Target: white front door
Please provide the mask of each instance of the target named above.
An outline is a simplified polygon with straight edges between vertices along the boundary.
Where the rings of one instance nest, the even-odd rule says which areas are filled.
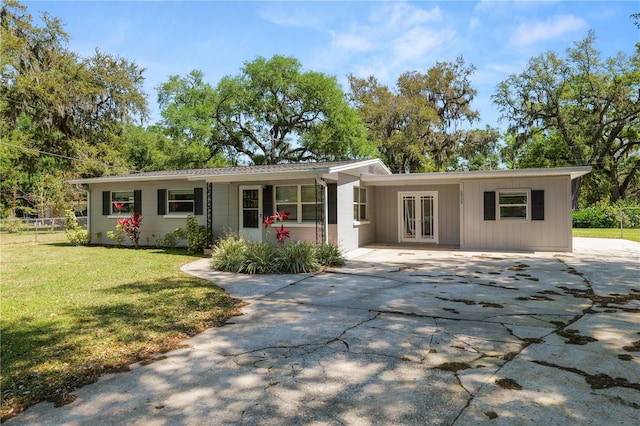
[[[437,209],[437,192],[433,191],[425,191],[421,192],[399,192],[399,242],[423,242],[438,243]]]
[[[263,232],[262,197],[262,186],[242,186],[240,189],[239,200],[240,204],[239,209],[239,234],[245,239],[251,241],[262,241]]]

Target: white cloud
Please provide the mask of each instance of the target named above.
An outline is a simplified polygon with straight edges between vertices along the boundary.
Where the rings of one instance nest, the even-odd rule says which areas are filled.
[[[583,19],[570,15],[558,15],[548,20],[535,22],[525,23],[518,26],[510,41],[510,45],[521,46],[528,46],[542,40],[549,40],[560,36],[566,33],[579,30],[585,27],[586,23]]]
[[[357,33],[337,33],[333,32],[333,44],[336,48],[347,51],[364,52],[372,50],[375,46],[368,39],[362,35]]]

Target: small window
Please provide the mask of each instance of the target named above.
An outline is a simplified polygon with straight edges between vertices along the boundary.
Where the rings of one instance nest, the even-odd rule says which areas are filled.
[[[500,191],[498,197],[499,217],[502,221],[504,219],[515,220],[524,220],[528,219],[528,191]]]
[[[111,214],[126,213],[133,213],[134,209],[134,191],[112,191],[111,194]]]
[[[367,188],[354,187],[354,221],[364,221],[368,220],[367,213]]]
[[[195,198],[193,189],[187,189],[185,190],[168,190],[167,193],[168,210],[169,214],[190,214],[194,212]]]

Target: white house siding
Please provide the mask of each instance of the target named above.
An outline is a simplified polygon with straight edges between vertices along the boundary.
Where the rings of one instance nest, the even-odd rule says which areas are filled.
[[[206,203],[206,183],[202,181],[170,180],[164,181],[156,181],[142,182],[138,181],[126,182],[98,183],[91,185],[90,210],[90,231],[92,235],[91,243],[98,244],[117,244],[114,240],[107,237],[107,232],[115,230],[119,218],[130,217],[130,214],[112,215],[102,215],[103,202],[102,195],[103,191],[128,191],[141,190],[141,197],[142,223],[140,229],[139,245],[156,245],[156,240],[172,232],[177,228],[184,228],[185,222],[185,216],[179,217],[167,215],[157,215],[158,189],[192,189],[197,187],[203,189],[203,203]],[[196,216],[198,223],[206,226],[206,207],[203,215]],[[123,245],[131,245],[130,240],[126,236]]]
[[[466,249],[528,250],[545,251],[572,251],[571,204],[571,181],[569,176],[559,177],[515,178],[511,179],[464,180],[462,184],[463,192],[463,203],[461,248]],[[500,220],[486,221],[483,216],[484,198],[484,191],[498,191],[505,189],[544,190],[544,220],[539,221],[525,220]]]
[[[368,187],[365,185],[361,185],[359,177],[346,174],[340,173],[338,178],[337,193],[337,233],[338,239],[337,244],[344,252],[359,248],[357,247],[375,242],[375,229],[376,214],[374,206],[375,204],[374,188],[368,188],[367,195],[367,212],[369,221],[358,224],[354,223],[353,209],[354,197],[353,193],[354,187]]]
[[[417,185],[395,186],[381,186],[375,187],[376,208],[375,213],[376,242],[383,243],[398,243],[398,228],[399,224],[398,209],[398,193],[414,191],[436,191],[438,195],[438,223],[439,245],[460,245],[460,201],[458,184],[441,184],[439,185]]]

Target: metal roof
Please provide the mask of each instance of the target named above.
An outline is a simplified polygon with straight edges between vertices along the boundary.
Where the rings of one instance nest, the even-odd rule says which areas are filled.
[[[167,180],[178,179],[215,181],[244,180],[259,180],[260,178],[277,177],[286,178],[286,176],[300,174],[309,175],[326,174],[356,170],[360,168],[368,168],[367,174],[376,172],[386,175],[392,174],[388,168],[378,159],[370,159],[366,160],[353,160],[326,162],[304,163],[296,163],[272,165],[239,166],[197,169],[169,170],[136,173],[120,175],[70,180],[74,184],[107,183],[111,182]],[[369,166],[374,168],[369,170]]]
[[[505,178],[544,177],[555,176],[569,176],[574,179],[587,174],[591,171],[591,166],[580,166],[576,167],[546,168],[475,171],[440,172],[422,173],[396,174],[389,176],[362,176],[363,183],[374,185],[391,185],[408,184],[458,182],[466,180]]]

